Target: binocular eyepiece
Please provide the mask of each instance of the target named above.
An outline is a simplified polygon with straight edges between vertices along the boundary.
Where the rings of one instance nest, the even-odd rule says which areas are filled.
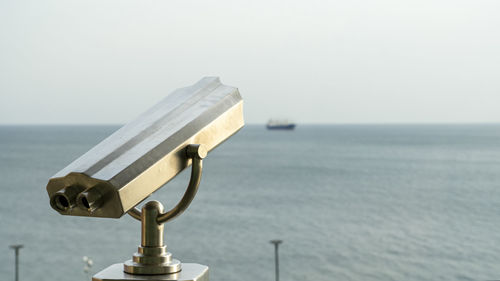
[[[52,208],[64,215],[119,218],[190,165],[193,161],[188,154],[190,145],[201,144],[206,152],[210,151],[243,127],[243,101],[237,88],[223,85],[217,77],[206,77],[190,87],[178,89],[136,119],[121,128],[52,177],[47,186],[47,190]]]
[[[77,198],[81,192],[85,190],[85,188],[80,186],[70,186],[60,190],[53,195],[50,199],[50,203],[53,208],[61,212],[65,212],[72,208],[76,207]]]
[[[96,186],[86,188],[82,186],[77,185],[73,185],[62,189],[56,192],[50,199],[50,203],[53,208],[58,211],[62,213],[68,212],[74,208],[79,208],[88,212],[91,213],[102,205],[103,201],[104,203],[106,193],[103,193],[103,189]]]

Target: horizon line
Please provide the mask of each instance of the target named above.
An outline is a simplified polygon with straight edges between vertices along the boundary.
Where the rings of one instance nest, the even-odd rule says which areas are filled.
[[[300,123],[293,123],[299,126],[354,126],[358,125],[363,126],[381,126],[388,125],[386,126],[397,125],[500,125],[500,121],[496,122],[371,122],[367,122],[339,123],[316,123],[312,122]],[[37,123],[0,123],[0,127],[31,126],[97,126],[123,126],[127,123]],[[245,126],[265,126],[267,123],[246,123]]]

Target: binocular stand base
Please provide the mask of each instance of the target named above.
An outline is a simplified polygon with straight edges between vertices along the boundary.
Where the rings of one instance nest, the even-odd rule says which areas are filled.
[[[182,270],[176,273],[153,275],[147,275],[129,274],[123,271],[124,267],[123,263],[119,263],[110,266],[93,276],[92,281],[147,281],[209,281],[209,277],[208,272],[209,268],[203,265],[191,263],[182,263]]]
[[[188,157],[192,159],[192,173],[188,187],[182,199],[172,210],[165,212],[162,204],[157,201],[146,202],[141,211],[134,208],[128,213],[134,218],[141,221],[141,244],[138,248],[138,252],[134,254],[132,260],[129,260],[124,263],[115,264],[94,275],[92,281],[137,281],[141,280],[158,281],[168,280],[171,281],[208,281],[208,267],[203,265],[188,263],[184,263],[172,258],[171,253],[167,252],[167,248],[163,241],[164,231],[164,223],[174,218],[184,211],[193,199],[201,179],[202,163],[202,159],[206,156],[206,152],[201,145],[188,145],[186,152]]]

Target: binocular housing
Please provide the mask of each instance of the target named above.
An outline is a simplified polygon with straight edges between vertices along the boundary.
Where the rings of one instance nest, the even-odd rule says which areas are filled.
[[[48,182],[47,190],[52,208],[64,215],[119,218],[190,165],[192,160],[186,155],[186,148],[192,144],[200,144],[206,150],[198,149],[203,153],[210,151],[243,127],[243,102],[237,88],[223,85],[217,77],[205,77],[194,85],[176,90],[150,109],[131,122],[124,126],[53,176]]]

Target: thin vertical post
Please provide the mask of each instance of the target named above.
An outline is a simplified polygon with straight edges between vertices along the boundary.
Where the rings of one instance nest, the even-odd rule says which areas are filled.
[[[24,247],[22,246],[24,245],[21,244],[17,245],[10,245],[10,248],[15,250],[15,281],[19,281],[19,250]]]
[[[275,250],[275,281],[279,281],[279,257],[278,250],[279,244],[283,242],[282,240],[271,240],[270,243],[274,244]]]

